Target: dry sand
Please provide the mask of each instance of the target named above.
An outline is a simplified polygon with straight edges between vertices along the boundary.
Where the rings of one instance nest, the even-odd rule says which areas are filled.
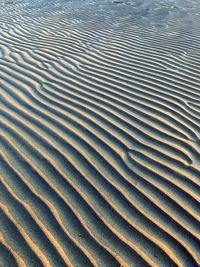
[[[30,267],[49,266],[57,267],[68,266],[86,267],[91,266],[111,267],[120,266],[178,266],[191,267],[200,265],[200,89],[200,4],[196,1],[123,1],[123,3],[107,1],[22,0],[4,1],[0,0],[0,7],[0,267],[26,266]]]

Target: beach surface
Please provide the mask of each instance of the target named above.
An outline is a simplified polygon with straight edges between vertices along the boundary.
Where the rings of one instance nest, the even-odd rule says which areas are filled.
[[[116,0],[83,1],[51,0],[0,0],[0,267],[38,267],[43,266],[62,267],[67,266],[86,267],[90,266],[111,267],[124,266],[196,267],[200,265],[200,48],[200,1]]]

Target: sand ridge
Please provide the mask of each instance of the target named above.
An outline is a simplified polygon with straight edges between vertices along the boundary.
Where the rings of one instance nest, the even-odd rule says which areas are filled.
[[[198,13],[200,7],[197,1],[162,1],[162,6],[159,1],[131,1],[125,0],[121,3],[112,3],[112,1],[91,1],[37,0],[31,1],[23,0],[19,1],[0,1],[0,266],[138,266],[180,266],[191,267],[200,265],[200,194],[200,156],[199,148],[200,142],[199,35],[200,19]]]

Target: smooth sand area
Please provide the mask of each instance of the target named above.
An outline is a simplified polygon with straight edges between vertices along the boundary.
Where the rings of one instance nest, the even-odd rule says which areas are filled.
[[[98,0],[75,1],[59,0],[0,0],[0,267],[38,267],[43,266],[62,267],[66,266],[85,267],[91,266],[110,267],[124,266],[197,267],[200,263],[200,83],[200,1],[179,0]]]

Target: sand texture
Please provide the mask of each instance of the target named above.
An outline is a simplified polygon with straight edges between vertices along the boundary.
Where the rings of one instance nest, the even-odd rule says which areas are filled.
[[[44,266],[61,267],[68,266],[85,267],[92,266],[109,267],[126,266],[197,267],[200,263],[200,80],[200,1],[153,1],[125,0],[121,1],[101,0],[97,1],[35,0],[20,0],[6,1],[0,0],[0,267],[37,267]]]

